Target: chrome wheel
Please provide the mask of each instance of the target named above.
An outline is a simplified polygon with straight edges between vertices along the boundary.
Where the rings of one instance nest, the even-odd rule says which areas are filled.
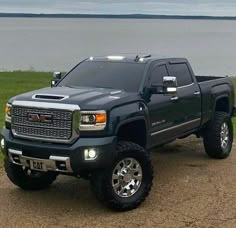
[[[221,147],[222,149],[226,149],[228,145],[229,141],[229,128],[227,124],[227,123],[224,122],[221,127],[220,137],[221,141]]]
[[[133,158],[125,158],[118,163],[113,171],[112,176],[112,185],[115,192],[118,196],[123,197],[129,197],[135,194],[138,190],[142,182],[142,176],[143,178],[142,172],[142,168],[137,160]]]

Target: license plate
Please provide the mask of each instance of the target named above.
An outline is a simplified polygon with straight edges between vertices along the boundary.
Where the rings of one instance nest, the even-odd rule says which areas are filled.
[[[30,160],[30,168],[34,170],[43,171],[47,170],[46,169],[46,168],[45,164],[41,161],[34,160]]]

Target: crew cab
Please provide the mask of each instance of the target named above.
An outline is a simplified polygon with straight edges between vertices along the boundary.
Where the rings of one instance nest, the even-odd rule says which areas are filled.
[[[99,200],[112,209],[122,211],[134,209],[142,203],[151,190],[153,178],[153,168],[150,156],[150,149],[168,143],[176,139],[186,137],[192,134],[203,138],[206,153],[212,158],[221,159],[228,157],[231,151],[233,140],[233,128],[231,119],[235,113],[233,80],[229,77],[195,76],[189,62],[184,58],[159,58],[154,55],[116,55],[87,58],[62,77],[60,72],[55,72],[51,87],[45,88],[19,95],[10,99],[6,106],[6,116],[5,127],[1,133],[1,147],[5,157],[5,170],[10,180],[16,185],[26,190],[36,190],[46,188],[61,174],[84,178],[90,180],[92,188]]]

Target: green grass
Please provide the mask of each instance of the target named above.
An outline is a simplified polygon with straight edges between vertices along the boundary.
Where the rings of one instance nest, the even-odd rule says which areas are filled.
[[[236,118],[233,118],[233,123],[234,131],[234,135],[236,135]]]
[[[52,73],[36,72],[26,72],[17,71],[13,72],[0,72],[0,83],[1,87],[0,92],[0,127],[4,126],[4,122],[5,114],[4,113],[5,105],[9,99],[10,98],[16,95],[26,92],[34,90],[40,88],[50,86],[52,75]]]
[[[233,118],[234,134],[236,137],[236,118]],[[233,79],[235,91],[235,103],[236,101],[236,77],[233,78]]]
[[[0,151],[0,167],[2,167],[3,163],[3,155]]]
[[[15,71],[13,72],[0,72],[0,83],[1,87],[0,92],[0,130],[3,125],[4,127],[4,123],[5,113],[4,115],[5,104],[7,103],[8,99],[16,95],[26,92],[34,90],[39,88],[46,87],[50,86],[52,75],[52,73],[48,72],[31,72]],[[236,118],[233,119],[234,127],[234,132],[236,132]],[[0,155],[0,164],[1,166],[2,155]],[[234,80],[235,87],[236,89],[236,77]]]

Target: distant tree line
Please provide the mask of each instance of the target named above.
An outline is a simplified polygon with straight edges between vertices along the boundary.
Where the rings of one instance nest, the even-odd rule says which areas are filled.
[[[169,15],[157,15],[137,14],[116,15],[108,14],[40,14],[20,13],[0,13],[0,17],[26,17],[47,18],[107,18],[128,19],[193,19],[222,20],[236,20],[236,17],[222,16],[189,16]]]

